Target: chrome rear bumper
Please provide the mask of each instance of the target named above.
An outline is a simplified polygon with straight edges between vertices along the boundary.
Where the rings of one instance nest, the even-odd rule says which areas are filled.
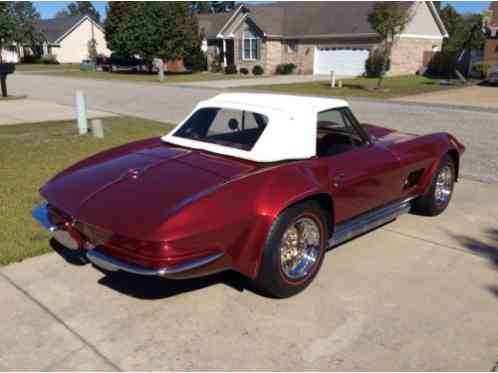
[[[131,264],[125,262],[108,255],[92,247],[90,247],[86,253],[88,260],[98,267],[102,268],[109,271],[116,271],[120,270],[140,275],[151,276],[165,276],[172,275],[192,270],[210,263],[220,258],[224,253],[218,253],[200,257],[173,267],[167,267],[155,269],[146,268]],[[72,238],[63,225],[55,225],[51,223],[48,217],[47,203],[43,203],[32,209],[32,216],[37,222],[50,232],[55,239],[64,246],[68,248],[78,250],[80,245]]]
[[[48,217],[48,204],[46,203],[42,203],[32,209],[32,217],[41,225],[50,232],[54,232],[64,228],[61,226],[55,225],[51,223]]]
[[[220,253],[201,257],[173,267],[166,267],[155,269],[151,269],[138,266],[127,263],[105,254],[100,251],[95,249],[87,251],[86,255],[89,261],[99,267],[109,271],[116,271],[120,270],[140,275],[151,276],[165,276],[179,273],[191,270],[202,266],[212,262],[219,258],[224,254]]]
[[[67,248],[74,250],[78,250],[80,246],[76,240],[71,236],[64,225],[55,225],[51,223],[48,217],[48,203],[41,203],[32,210],[32,215],[35,220],[46,229],[50,232],[50,235],[62,245]]]

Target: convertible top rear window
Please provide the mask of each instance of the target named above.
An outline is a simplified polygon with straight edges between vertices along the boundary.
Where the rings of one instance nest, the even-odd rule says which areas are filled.
[[[216,108],[203,108],[198,110],[175,132],[173,136],[191,140],[210,143],[243,150],[250,151],[254,146],[265,129],[268,123],[268,117],[264,115],[248,111],[244,111],[225,108]]]

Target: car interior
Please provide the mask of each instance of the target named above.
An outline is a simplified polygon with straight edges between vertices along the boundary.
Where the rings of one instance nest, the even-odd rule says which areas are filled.
[[[345,153],[363,146],[365,142],[357,132],[346,112],[342,109],[333,109],[319,113],[317,121],[317,157],[324,157],[333,156]]]
[[[206,108],[197,111],[174,136],[192,139],[216,144],[248,151],[252,149],[266,127],[269,118],[261,114],[245,111],[215,108]]]

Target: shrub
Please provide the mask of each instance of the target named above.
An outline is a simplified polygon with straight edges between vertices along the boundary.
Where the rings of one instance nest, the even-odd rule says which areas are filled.
[[[292,74],[295,69],[297,66],[296,65],[291,63],[286,63],[288,64],[281,64],[277,65],[276,70],[276,74],[283,75],[285,75]]]
[[[384,57],[382,49],[378,49],[372,52],[366,61],[365,66],[366,73],[367,77],[374,78],[378,78],[381,74],[384,61]],[[386,73],[390,68],[390,60],[388,60],[386,68]]]
[[[264,69],[259,65],[257,65],[253,67],[252,72],[255,75],[263,75],[264,73]]]
[[[187,69],[193,72],[202,71],[207,71],[207,57],[199,48],[195,48],[189,52],[184,58],[184,64]]]
[[[472,70],[473,70],[479,73],[481,78],[486,79],[494,66],[490,63],[484,62],[477,62],[472,64]]]
[[[39,56],[32,54],[28,55],[24,55],[21,59],[21,63],[31,64],[35,64],[40,63],[40,59]]]
[[[43,56],[41,59],[41,63],[44,64],[59,64],[59,62],[57,60],[55,55],[50,54]]]
[[[231,65],[226,66],[224,73],[227,74],[231,75],[232,74],[237,74],[237,66],[233,64],[229,64]]]
[[[250,72],[249,71],[247,68],[243,67],[241,68],[240,68],[239,72],[244,75],[246,75]]]
[[[222,66],[221,62],[217,60],[213,60],[213,62],[211,64],[211,71],[215,73],[218,73],[222,71]]]

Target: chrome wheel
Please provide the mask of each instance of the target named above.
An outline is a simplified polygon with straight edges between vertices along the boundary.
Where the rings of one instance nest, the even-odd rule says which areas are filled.
[[[318,224],[312,219],[308,217],[303,217],[298,219],[291,225],[286,230],[282,239],[280,247],[280,254],[281,268],[286,277],[292,280],[299,280],[307,276],[310,272],[319,258],[321,249],[321,233]]]
[[[438,206],[443,206],[449,203],[453,188],[453,174],[452,169],[449,165],[445,165],[440,171],[438,175],[436,180],[435,193],[435,201]]]

